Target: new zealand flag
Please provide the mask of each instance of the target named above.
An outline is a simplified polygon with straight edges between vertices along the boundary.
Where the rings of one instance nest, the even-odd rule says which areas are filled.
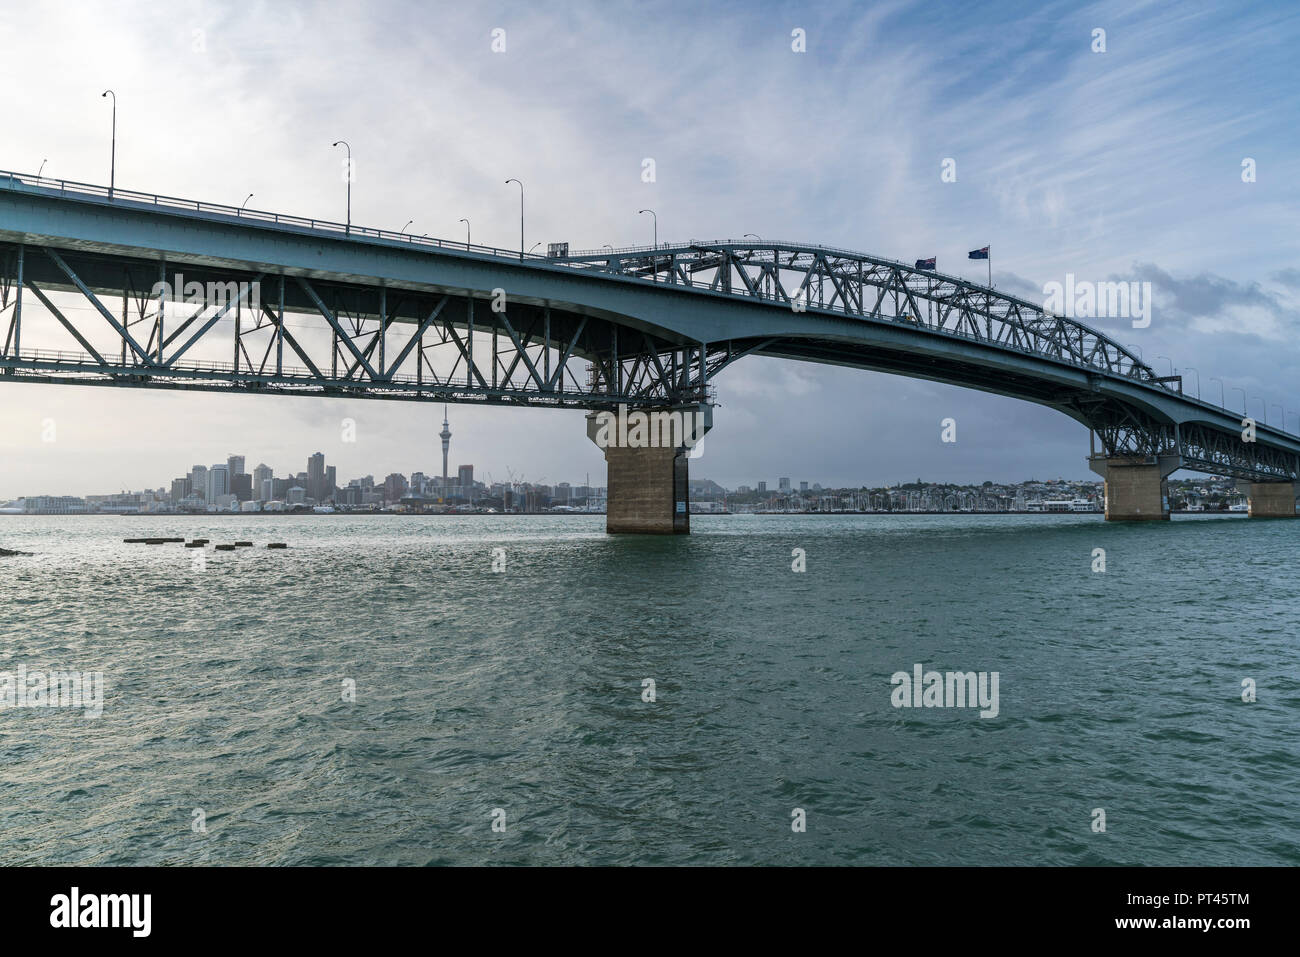
[[[928,259],[917,259],[914,269],[918,270],[936,270],[936,263],[937,257],[932,257]]]
[[[968,258],[972,260],[985,260],[989,259],[990,247],[986,246],[981,249],[973,250],[968,253]]]

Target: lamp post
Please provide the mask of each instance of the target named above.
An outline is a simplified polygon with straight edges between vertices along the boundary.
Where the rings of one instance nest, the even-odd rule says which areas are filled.
[[[1170,368],[1170,378],[1174,377],[1175,372],[1172,361],[1169,357],[1161,355],[1155,355],[1154,358],[1157,359],[1161,359],[1162,358],[1169,362]]]
[[[1247,396],[1246,392],[1244,388],[1238,387],[1230,387],[1237,391],[1241,391],[1243,395],[1243,415],[1247,415]]]
[[[331,145],[335,147],[342,145],[347,149],[347,170],[346,174],[347,192],[347,215],[345,231],[345,235],[350,235],[350,208],[351,184],[353,176],[352,162],[350,145],[345,141],[340,140],[335,142]]]
[[[469,250],[471,245],[471,230],[470,221],[466,218],[462,218],[457,221],[462,222],[466,224],[467,230],[466,249]]]
[[[1221,408],[1226,409],[1226,404],[1224,396],[1224,382],[1218,377],[1209,377],[1211,381],[1216,381],[1220,384],[1221,398]]]
[[[246,206],[248,202],[252,198],[254,194],[250,192],[246,198],[241,204],[240,208],[240,212],[242,212]]]
[[[115,155],[116,133],[116,96],[114,91],[110,89],[101,94],[102,98],[112,96],[112,132],[110,176],[109,199],[113,197],[115,186]]]
[[[1272,403],[1274,404],[1270,404],[1269,408],[1275,407],[1283,409],[1283,422],[1282,426],[1285,430],[1285,409],[1283,405],[1276,403]]]
[[[39,180],[43,171],[43,168],[49,160],[44,158],[38,170],[37,179]]]
[[[1185,367],[1185,371],[1188,371],[1196,373],[1196,389],[1197,399],[1200,400],[1201,395],[1199,375],[1199,371],[1193,367]]]
[[[745,233],[747,234],[743,234],[742,238],[749,238],[751,237],[761,241],[761,237],[756,234]]]
[[[533,251],[534,250],[543,243],[539,241],[529,248],[528,253],[530,256]]]
[[[1142,351],[1141,347],[1133,344],[1128,344],[1126,348],[1138,350],[1139,358],[1140,361],[1145,362]]]
[[[407,228],[413,223],[413,219],[408,221],[402,228],[399,232],[399,236],[404,234]]]
[[[523,259],[524,255],[524,187],[521,181],[515,178],[512,178],[505,181],[507,185],[512,182],[518,184],[520,188],[520,258]]]
[[[1262,420],[1266,426],[1267,424],[1267,409],[1266,400],[1262,397],[1254,397],[1261,402]]]
[[[658,246],[657,239],[657,213],[651,209],[642,209],[637,212],[643,214],[648,213],[652,215],[653,219],[653,225],[654,255],[652,261],[652,281],[657,281],[657,262],[658,258],[657,253]]]

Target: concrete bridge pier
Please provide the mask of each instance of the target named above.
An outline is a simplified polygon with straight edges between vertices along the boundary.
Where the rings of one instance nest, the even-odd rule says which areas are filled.
[[[690,534],[688,462],[692,448],[711,426],[711,407],[701,405],[678,409],[663,409],[613,413],[594,413],[587,416],[588,437],[603,450],[607,466],[607,534]],[[685,429],[694,429],[693,434],[682,430],[672,432],[673,422],[686,423]],[[638,416],[643,417],[638,430]]]
[[[1178,455],[1156,456],[1118,456],[1108,457],[1103,454],[1092,454],[1089,459],[1090,469],[1103,477],[1105,492],[1105,520],[1110,521],[1157,521],[1170,519],[1166,477],[1180,467],[1181,459]]]
[[[1238,488],[1247,491],[1248,512],[1250,518],[1296,518],[1295,482],[1238,482]]]

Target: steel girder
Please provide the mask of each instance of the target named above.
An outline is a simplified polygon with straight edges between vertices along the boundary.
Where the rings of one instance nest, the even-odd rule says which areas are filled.
[[[687,404],[712,401],[711,377],[744,352],[730,343],[678,343],[607,319],[534,304],[515,303],[470,292],[456,295],[248,272],[215,271],[196,264],[171,264],[29,244],[0,245],[0,325],[5,332],[0,351],[0,374],[11,380],[136,387],[556,406],[589,409]],[[155,293],[157,283],[197,283],[195,297],[182,303]],[[48,341],[59,326],[80,348],[79,352],[33,347],[34,339]]]

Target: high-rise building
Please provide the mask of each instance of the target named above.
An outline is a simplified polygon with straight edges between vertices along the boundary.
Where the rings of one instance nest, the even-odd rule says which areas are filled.
[[[260,501],[267,502],[275,500],[274,491],[274,487],[275,479],[268,477],[259,482],[259,487]]]
[[[767,485],[766,481],[759,481],[757,484],[757,490],[759,494],[765,494],[767,491]]]
[[[327,500],[333,497],[337,489],[336,478],[337,474],[336,470],[336,466],[331,465],[326,467],[325,472],[325,479],[324,496]]]
[[[462,495],[468,495],[473,486],[473,465],[461,465],[458,469],[458,483],[460,487]]]
[[[778,481],[778,491],[787,492],[791,490],[791,481],[789,477],[781,477]]]
[[[227,464],[229,476],[233,479],[236,475],[241,475],[245,473],[245,455],[228,455]]]
[[[442,486],[444,493],[448,483],[448,459],[449,443],[451,435],[447,418],[446,406],[444,406],[444,417],[443,428],[439,435],[442,443],[443,464],[442,473]]]
[[[267,481],[273,478],[273,470],[268,466],[264,464],[260,464],[253,470],[253,489],[256,497],[261,501],[268,501],[272,500],[270,495],[265,493],[264,490]]]
[[[808,492],[808,481],[800,481],[800,492],[804,493]]]
[[[190,489],[190,478],[187,476],[172,480],[170,494],[170,499],[173,504],[177,504],[183,500],[189,493]]]
[[[325,457],[320,451],[308,457],[307,482],[306,489],[308,497],[315,499],[319,502],[324,500],[326,496],[325,481]]]
[[[206,501],[210,504],[216,503],[219,496],[230,494],[228,465],[222,464],[215,464],[207,470],[207,486]]]
[[[207,475],[208,469],[201,465],[194,465],[191,470],[190,476],[191,482],[191,491],[200,496],[206,498],[208,484]]]
[[[253,495],[253,481],[250,473],[242,472],[230,475],[230,493],[234,495],[237,501],[242,502],[252,501]]]
[[[407,494],[408,486],[405,477],[399,473],[392,473],[386,479],[384,485],[384,501],[394,503],[398,502]]]

